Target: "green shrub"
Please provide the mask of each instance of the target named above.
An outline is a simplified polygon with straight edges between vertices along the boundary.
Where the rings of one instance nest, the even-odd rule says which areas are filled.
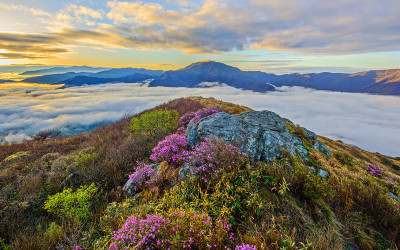
[[[310,173],[305,180],[303,184],[303,194],[306,198],[313,199],[318,199],[329,194],[331,194],[332,190],[330,186],[324,178]]]
[[[32,155],[28,152],[24,151],[19,151],[21,152],[18,152],[9,156],[2,161],[5,162],[12,162],[12,161],[20,159],[29,157],[30,156]]]
[[[67,189],[64,189],[64,191],[48,197],[47,201],[45,203],[44,208],[49,212],[57,215],[63,218],[81,221],[80,220],[89,218],[91,214],[90,210],[90,206],[95,197],[98,188],[93,183],[88,187],[82,186],[74,192],[73,192],[71,188]]]
[[[75,160],[77,167],[81,168],[83,169],[92,164],[94,164],[97,159],[98,159],[99,155],[98,153],[85,153],[76,157]]]
[[[290,133],[295,135],[302,139],[304,139],[306,137],[306,133],[303,128],[299,125],[295,125],[288,122],[286,122],[286,127],[289,131]]]
[[[63,235],[63,231],[62,227],[58,225],[54,222],[52,222],[43,235],[43,240],[44,240],[48,243],[46,244],[52,245],[56,244],[62,237]]]
[[[5,243],[5,241],[1,236],[0,238],[0,249],[9,250],[10,248],[10,250],[12,249],[9,245]]]
[[[162,133],[162,134],[170,132],[175,125],[179,117],[179,113],[175,110],[171,111],[167,110],[157,110],[149,112],[142,114],[139,118],[134,116],[131,120],[130,125],[126,128],[130,131],[131,135],[137,135],[141,134],[150,135],[152,138],[159,134]]]
[[[400,166],[397,165],[393,163],[393,162],[386,158],[382,158],[381,160],[384,165],[385,163],[385,165],[393,167],[395,170],[400,170]]]

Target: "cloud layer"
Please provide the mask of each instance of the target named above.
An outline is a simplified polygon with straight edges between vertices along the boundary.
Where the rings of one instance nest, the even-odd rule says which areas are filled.
[[[118,120],[127,112],[136,113],[166,101],[185,96],[196,96],[211,97],[248,106],[257,110],[269,109],[321,135],[334,139],[340,139],[347,143],[356,145],[367,150],[394,156],[400,156],[400,97],[320,91],[295,87],[283,87],[277,91],[264,94],[240,90],[224,86],[209,88],[190,89],[186,88],[145,87],[137,84],[109,84],[94,86],[81,87],[58,90],[53,86],[45,85],[30,85],[0,84],[0,139],[4,142],[16,142],[21,141],[42,130],[52,128],[62,128],[77,132],[84,130],[94,124]]]
[[[10,33],[0,34],[0,49],[6,49],[10,53],[3,53],[0,57],[7,58],[21,58],[23,54],[28,58],[33,58],[35,53],[44,53],[54,55],[70,51],[67,46],[88,46],[108,48],[165,49],[181,50],[185,53],[216,53],[254,49],[266,49],[272,51],[282,51],[318,55],[322,54],[337,55],[400,50],[399,16],[400,6],[397,0],[341,0],[331,1],[309,0],[205,0],[200,2],[176,1],[177,5],[171,7],[171,1],[167,1],[164,5],[157,2],[141,1],[109,1],[99,9],[93,9],[83,5],[67,4],[65,8],[55,13],[49,13],[39,8],[33,8],[21,5],[0,4],[0,10],[19,11],[31,14],[35,20],[42,23],[47,33],[18,34]],[[16,40],[17,44],[14,48],[9,40]],[[44,47],[50,47],[45,51],[37,51]],[[44,46],[38,47],[38,42]]]

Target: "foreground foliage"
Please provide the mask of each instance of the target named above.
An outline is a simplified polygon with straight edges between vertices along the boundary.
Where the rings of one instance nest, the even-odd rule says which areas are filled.
[[[154,248],[231,249],[397,249],[400,245],[400,202],[393,197],[400,195],[399,159],[392,158],[363,151],[323,137],[318,137],[334,155],[330,158],[313,150],[300,126],[291,126],[291,132],[300,136],[310,153],[309,160],[305,163],[298,157],[282,153],[283,158],[269,163],[261,162],[252,162],[236,148],[216,138],[210,138],[193,149],[188,149],[183,132],[187,126],[217,112],[239,113],[249,108],[204,98],[187,98],[173,101],[111,125],[101,127],[90,133],[70,137],[39,140],[25,143],[0,146],[0,249],[120,249],[136,246],[140,249]],[[121,187],[129,178],[136,183],[136,196],[129,199],[122,194]],[[194,177],[184,179],[179,173],[186,168],[185,163],[192,166]],[[317,174],[322,170],[326,171],[328,178]]]
[[[73,192],[72,189],[65,189],[64,191],[48,197],[44,205],[44,209],[49,212],[57,215],[63,218],[68,219],[81,221],[90,217],[90,206],[94,199],[98,188],[92,183],[89,187],[83,186]]]

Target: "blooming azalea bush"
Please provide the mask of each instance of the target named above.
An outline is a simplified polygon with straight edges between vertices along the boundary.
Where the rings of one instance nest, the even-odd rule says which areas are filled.
[[[224,143],[221,139],[215,138],[206,138],[204,141],[197,145],[195,149],[192,151],[190,156],[188,160],[189,165],[193,166],[192,173],[201,176],[201,178],[204,182],[208,182],[213,174],[217,174],[223,171],[227,171],[234,166],[244,165],[248,162],[248,158],[245,154],[240,152],[238,148],[229,144]]]
[[[244,243],[241,245],[236,246],[235,250],[257,250],[257,247],[253,245],[245,244]]]
[[[203,118],[217,113],[220,112],[218,109],[214,109],[204,108],[202,109],[195,111],[197,112],[193,112],[183,115],[178,121],[178,127],[186,129],[186,128],[192,120],[192,124],[196,124]]]
[[[382,170],[380,166],[376,164],[369,163],[368,166],[367,172],[372,175],[378,177],[382,177]]]
[[[114,250],[131,248],[140,249],[181,249],[185,248],[190,249],[229,249],[229,246],[233,246],[234,240],[234,233],[229,233],[231,226],[225,218],[218,218],[214,220],[206,214],[193,211],[180,211],[159,215],[154,215],[148,214],[144,216],[139,215],[128,218],[123,227],[112,234],[111,244],[109,249]]]
[[[137,184],[137,185],[134,186],[134,191],[137,191],[139,186],[142,184],[147,184],[148,186],[151,182],[150,178],[153,174],[155,170],[151,166],[146,164],[142,162],[138,162],[134,173],[130,175],[129,174],[129,178]]]
[[[176,168],[180,166],[188,157],[189,153],[186,148],[188,143],[186,137],[182,135],[177,134],[173,134],[166,137],[163,141],[159,142],[157,146],[152,150],[153,154],[150,157],[150,159],[156,162],[160,162],[165,161],[170,165]]]

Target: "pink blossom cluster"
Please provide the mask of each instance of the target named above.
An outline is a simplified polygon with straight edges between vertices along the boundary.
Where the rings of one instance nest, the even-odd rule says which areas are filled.
[[[189,151],[186,150],[188,142],[185,136],[177,134],[173,134],[166,137],[163,141],[159,142],[157,146],[152,149],[153,154],[150,157],[151,160],[158,162],[167,161],[169,165],[170,165],[176,168],[180,166],[189,156]]]
[[[193,112],[183,115],[178,121],[178,127],[186,129],[186,128],[189,124],[189,123],[193,125],[197,124],[202,118],[218,113],[220,111],[216,109],[203,108],[196,111],[197,112]]]
[[[141,249],[154,249],[156,246],[163,247],[168,245],[168,240],[164,241],[159,241],[158,236],[161,232],[166,230],[166,226],[167,222],[162,216],[154,215],[147,215],[145,219],[139,215],[137,216],[128,218],[126,222],[123,227],[117,231],[114,231],[112,235],[112,242],[109,248],[111,250],[128,249],[129,247]]]
[[[396,178],[392,176],[391,175],[390,179],[388,178],[384,178],[384,182],[386,186],[390,191],[394,191],[395,193],[395,191],[398,186],[396,182]],[[398,180],[397,181],[398,183]]]
[[[236,246],[235,250],[257,250],[257,247],[255,245],[244,244]]]
[[[231,226],[226,219],[219,218],[215,220],[208,216],[203,214],[183,211],[173,213],[164,217],[159,215],[146,215],[146,217],[137,216],[128,218],[122,229],[113,232],[111,241],[110,250],[128,249],[132,248],[137,249],[180,249],[184,248],[188,249],[221,248],[229,249],[227,245],[234,245],[234,233],[228,234]]]
[[[376,164],[369,163],[368,166],[367,172],[372,175],[378,177],[382,177],[382,170],[380,166]]]
[[[153,175],[154,169],[142,162],[137,162],[137,166],[134,173],[130,175],[129,174],[129,178],[137,184],[141,184],[144,183],[148,185],[152,184],[151,183],[151,180],[148,179]],[[138,185],[135,185],[133,189],[135,190],[133,191],[137,191],[138,187]]]
[[[201,176],[201,178],[204,182],[208,182],[213,174],[218,174],[228,167],[228,169],[236,164],[239,164],[245,162],[247,158],[246,154],[240,152],[237,147],[233,146],[229,144],[225,144],[221,141],[215,138],[205,138],[205,141],[199,143],[191,153],[191,155],[188,160],[190,166],[194,166],[192,169],[192,173]]]

